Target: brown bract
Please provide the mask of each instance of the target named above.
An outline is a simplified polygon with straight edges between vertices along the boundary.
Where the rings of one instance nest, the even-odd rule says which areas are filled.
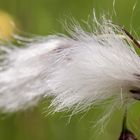
[[[118,140],[137,140],[136,136],[129,130],[127,129],[123,130],[122,130],[121,134]]]

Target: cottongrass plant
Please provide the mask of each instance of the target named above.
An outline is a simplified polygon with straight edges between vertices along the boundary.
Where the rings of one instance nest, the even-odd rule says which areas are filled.
[[[53,112],[68,111],[73,110],[73,114],[83,111],[91,107],[109,104],[110,109],[107,113],[110,115],[113,110],[117,107],[122,107],[126,104],[133,102],[135,99],[140,100],[140,59],[134,48],[134,44],[139,47],[139,42],[134,39],[126,30],[121,27],[114,24],[109,20],[103,17],[98,20],[94,16],[93,23],[94,27],[91,32],[87,32],[78,25],[74,25],[72,29],[69,32],[69,36],[63,35],[53,35],[45,38],[33,39],[19,48],[15,45],[8,47],[5,45],[0,45],[0,109],[4,112],[14,112],[28,108],[37,104],[42,98],[52,97],[52,101],[50,107]]]

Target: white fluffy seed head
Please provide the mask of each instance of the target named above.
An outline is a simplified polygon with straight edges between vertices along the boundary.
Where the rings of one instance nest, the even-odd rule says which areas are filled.
[[[54,97],[50,106],[53,107],[53,112],[73,109],[77,112],[84,110],[92,105],[99,105],[111,98],[115,104],[119,104],[123,101],[131,99],[132,95],[129,91],[135,87],[140,89],[140,59],[134,50],[133,46],[128,38],[123,32],[120,27],[114,25],[109,21],[104,18],[101,22],[95,21],[96,25],[95,32],[86,32],[79,27],[75,27],[75,31],[70,31],[71,37],[61,36],[52,36],[48,37],[44,40],[39,40],[28,44],[22,48],[15,47],[11,49],[3,46],[0,47],[2,53],[1,58],[2,56],[0,67],[0,107],[3,112],[12,112],[27,108],[37,104],[40,99],[50,96]],[[126,40],[122,38],[121,35],[125,36]]]

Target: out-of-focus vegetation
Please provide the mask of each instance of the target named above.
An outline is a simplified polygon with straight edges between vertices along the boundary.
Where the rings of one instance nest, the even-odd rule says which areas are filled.
[[[92,15],[93,8],[95,9],[98,17],[101,13],[109,14],[113,19],[114,23],[124,26],[128,30],[132,30],[135,36],[140,35],[140,17],[139,19],[140,11],[139,9],[140,5],[140,0],[116,0],[115,7],[113,7],[113,0],[48,0],[0,0],[0,39],[4,38],[9,39],[11,35],[15,30],[14,21],[17,26],[16,30],[17,29],[21,31],[26,34],[27,33],[42,35],[54,34],[59,32],[64,33],[66,32],[61,24],[63,20],[71,18],[71,15],[80,22],[83,20],[87,20],[89,15]],[[94,129],[93,127],[96,122],[97,124],[97,117],[102,113],[103,109],[99,108],[93,109],[85,113],[73,116],[69,123],[70,114],[61,113],[57,113],[51,116],[47,116],[47,101],[43,101],[40,105],[32,109],[22,112],[11,114],[6,115],[1,113],[0,120],[0,140],[93,140],[116,140],[121,130],[122,111],[118,109],[110,119],[108,124],[106,128]],[[128,121],[129,127],[140,139],[140,102],[128,108],[128,117],[129,115]],[[116,12],[116,16],[114,13],[114,8]],[[134,33],[135,30],[137,34]]]
[[[0,11],[0,39],[3,40],[9,40],[14,32],[15,28],[14,22],[12,17],[8,14],[6,12]]]

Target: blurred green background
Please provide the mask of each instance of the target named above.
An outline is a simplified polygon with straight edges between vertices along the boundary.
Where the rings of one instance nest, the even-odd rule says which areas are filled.
[[[61,22],[72,17],[76,18],[81,24],[82,20],[87,20],[89,15],[92,15],[93,9],[95,9],[98,18],[101,13],[109,14],[113,21],[115,23],[125,27],[128,31],[132,31],[133,35],[139,40],[140,30],[140,0],[116,0],[114,8],[113,6],[114,0],[0,0],[0,31],[4,33],[2,34],[10,40],[10,33],[14,31],[13,25],[7,22],[13,20],[20,31],[24,33],[28,33],[47,36],[48,35],[58,33],[66,33]],[[122,114],[122,110],[117,109],[113,116],[109,118],[107,127],[94,128],[94,124],[98,122],[98,118],[104,109],[100,108],[92,109],[85,113],[76,115],[70,119],[70,113],[57,113],[53,115],[47,115],[47,104],[49,103],[49,99],[48,101],[44,101],[34,108],[26,111],[12,114],[0,114],[0,140],[117,140],[119,136],[121,130]],[[129,107],[128,117],[128,126],[137,136],[140,140],[140,104],[139,102]],[[116,11],[116,15],[114,14],[114,10]]]

